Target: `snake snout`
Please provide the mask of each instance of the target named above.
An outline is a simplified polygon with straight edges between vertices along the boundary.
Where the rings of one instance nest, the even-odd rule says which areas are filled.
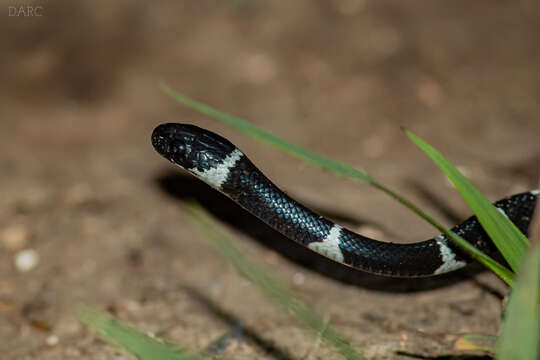
[[[170,133],[171,135],[170,128],[169,130],[166,123],[155,128],[152,134],[151,139],[152,144],[156,151],[164,157],[169,158],[169,154],[171,150],[171,138]]]
[[[155,128],[151,137],[152,144],[157,152],[168,160],[185,168],[191,167],[191,163],[187,164],[187,158],[191,148],[191,144],[193,140],[193,134],[185,129],[185,125],[179,124],[162,124]]]
[[[168,160],[186,169],[191,169],[196,168],[200,170],[211,168],[222,162],[235,148],[229,141],[216,134],[209,131],[190,124],[165,123],[158,126],[154,129],[151,139],[155,150]]]

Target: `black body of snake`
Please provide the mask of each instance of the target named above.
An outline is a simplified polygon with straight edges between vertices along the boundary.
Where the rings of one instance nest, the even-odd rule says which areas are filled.
[[[186,170],[229,197],[273,228],[294,241],[318,253],[343,264],[371,273],[396,277],[419,277],[437,275],[458,269],[466,265],[472,259],[443,234],[428,240],[416,243],[400,244],[378,241],[355,233],[334,223],[295,201],[277,187],[233,144],[219,135],[193,125],[168,123],[157,126],[152,135],[152,143],[157,152],[170,161]],[[514,195],[494,203],[526,236],[540,190],[533,191]],[[474,215],[451,230],[461,236],[480,250],[493,253],[496,249]]]

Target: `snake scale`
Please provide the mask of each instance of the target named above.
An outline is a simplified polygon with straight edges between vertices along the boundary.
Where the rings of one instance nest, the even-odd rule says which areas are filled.
[[[443,234],[425,241],[406,244],[398,244],[374,240],[351,231],[314,212],[291,198],[275,185],[234,145],[226,139],[214,133],[190,124],[167,123],[160,125],[153,131],[151,140],[156,151],[168,160],[186,170],[227,196],[270,226],[292,240],[320,254],[340,263],[374,274],[396,277],[421,277],[437,275],[464,267],[472,259]],[[494,205],[502,212],[526,235],[534,212],[539,190],[517,194],[495,202]],[[451,229],[481,251],[493,253],[496,249],[476,218],[473,216]]]

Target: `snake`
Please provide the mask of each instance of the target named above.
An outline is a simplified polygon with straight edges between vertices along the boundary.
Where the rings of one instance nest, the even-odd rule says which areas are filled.
[[[255,166],[242,151],[222,136],[191,124],[165,123],[156,127],[152,133],[151,140],[154,149],[167,160],[184,169],[228,197],[271,227],[297,243],[319,254],[342,264],[373,274],[394,277],[424,277],[437,275],[460,269],[474,260],[443,233],[428,240],[411,243],[395,243],[373,239],[354,232],[328,219],[296,201],[280,189]],[[507,197],[494,203],[498,210],[511,220],[523,234],[527,235],[540,190],[532,190]],[[496,248],[475,216],[472,216],[450,230],[478,249],[487,253],[498,253]]]

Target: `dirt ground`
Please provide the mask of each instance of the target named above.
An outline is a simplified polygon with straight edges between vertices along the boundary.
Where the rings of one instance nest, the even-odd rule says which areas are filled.
[[[187,348],[201,351],[239,322],[245,327],[244,338],[225,349],[223,359],[338,359],[288,315],[267,301],[258,291],[204,245],[190,227],[181,205],[185,198],[194,198],[221,221],[248,252],[263,263],[372,359],[403,359],[396,349],[432,355],[461,332],[497,334],[504,284],[475,265],[458,273],[431,279],[402,280],[377,277],[346,269],[292,244],[213,190],[171,166],[154,152],[149,140],[153,127],[162,122],[189,122],[222,134],[239,146],[272,179],[294,197],[355,230],[389,241],[411,242],[429,238],[437,232],[396,203],[368,186],[337,178],[255,142],[178,105],[159,90],[158,83],[164,81],[177,90],[238,116],[321,154],[350,163],[411,198],[448,226],[471,214],[437,168],[401,133],[400,126],[410,129],[446,153],[491,200],[536,187],[540,160],[540,7],[537,1],[376,1],[362,0],[273,2],[258,0],[137,2],[129,1],[2,1],[1,6],[0,179],[0,359],[112,359],[131,358],[94,337],[71,313],[75,300],[92,304],[143,330],[153,332]],[[15,266],[15,258],[27,249],[40,256],[34,267],[26,272]],[[9,6],[42,6],[34,16],[9,16]]]

